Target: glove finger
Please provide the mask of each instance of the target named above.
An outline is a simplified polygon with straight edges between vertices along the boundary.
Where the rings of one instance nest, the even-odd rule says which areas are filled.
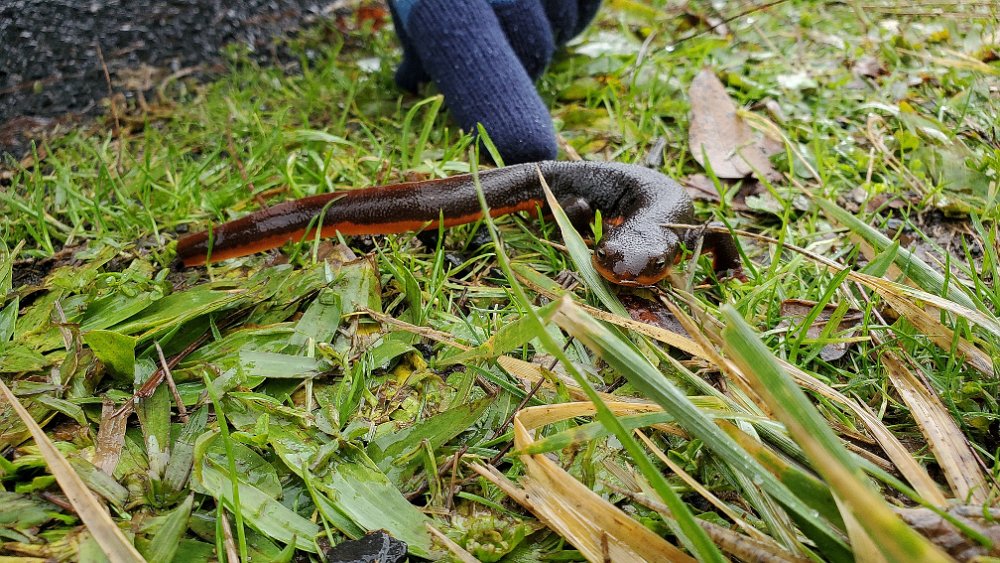
[[[511,47],[532,80],[537,80],[550,62],[555,49],[552,27],[540,0],[494,0],[490,2]]]
[[[523,65],[508,41],[494,10],[485,0],[463,0],[462,9],[455,9],[453,0],[417,0],[404,21],[414,49],[422,64],[443,94],[453,116],[466,131],[475,132],[477,123],[482,123],[506,163],[526,162],[556,158],[557,150],[551,118]]]

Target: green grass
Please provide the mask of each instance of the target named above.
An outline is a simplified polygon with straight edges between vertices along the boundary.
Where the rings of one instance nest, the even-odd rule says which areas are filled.
[[[476,224],[451,229],[432,247],[410,234],[350,241],[355,253],[315,240],[201,269],[170,270],[177,236],[276,202],[330,191],[469,171],[470,139],[458,131],[436,93],[401,94],[391,79],[399,53],[390,27],[345,35],[323,24],[287,41],[300,58],[286,68],[260,66],[232,49],[225,74],[212,83],[172,82],[149,109],[118,108],[124,133],[112,136],[112,118],[53,139],[33,161],[9,165],[12,176],[0,189],[0,374],[145,558],[203,561],[226,551],[257,560],[319,559],[323,547],[383,527],[408,543],[413,557],[439,558],[448,551],[426,530],[429,524],[484,561],[581,560],[587,552],[587,529],[558,529],[540,506],[560,506],[560,490],[532,491],[532,510],[516,503],[516,488],[561,477],[521,453],[548,454],[567,472],[667,542],[702,558],[775,556],[821,560],[920,559],[941,555],[915,530],[914,507],[997,507],[1000,461],[998,227],[1000,158],[996,11],[978,18],[890,16],[891,7],[787,2],[732,20],[726,34],[706,31],[704,6],[608,1],[595,24],[556,59],[538,85],[564,140],[585,159],[642,162],[657,138],[665,139],[663,172],[679,178],[702,171],[687,146],[688,84],[704,66],[713,68],[735,101],[786,141],[786,151],[772,159],[785,177],[742,201],[739,184],[722,184],[722,202],[698,204],[699,217],[772,238],[740,237],[750,280],[685,286],[712,275],[708,257],[686,264],[671,284],[638,295],[659,300],[689,332],[685,338],[588,310],[621,311],[591,270],[582,244],[553,221],[510,216],[495,221],[496,241],[479,246]],[[50,448],[39,448],[6,402],[0,410],[0,554],[68,560],[100,549],[82,516],[67,507],[65,485],[48,474]],[[531,443],[522,432],[543,410],[586,397],[599,400],[595,416],[555,416]],[[642,398],[665,411],[641,416],[594,392],[612,388],[619,398]],[[964,518],[946,513],[985,554],[999,551]],[[631,549],[624,529],[604,529],[611,549]],[[582,283],[567,290],[553,282],[565,270],[577,270]],[[851,70],[868,55],[879,64],[875,78]],[[161,375],[161,347],[185,415]],[[790,300],[806,300],[807,315],[787,316],[784,309]],[[593,522],[614,509],[594,499]],[[837,342],[848,345],[840,358],[826,353]],[[129,401],[150,377],[149,393]]]

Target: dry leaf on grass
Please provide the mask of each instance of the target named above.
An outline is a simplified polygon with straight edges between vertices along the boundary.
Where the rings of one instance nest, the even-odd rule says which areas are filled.
[[[717,177],[729,179],[743,178],[752,174],[759,174],[761,179],[777,180],[781,176],[770,163],[769,156],[775,144],[764,140],[763,135],[756,133],[738,114],[736,105],[726,92],[724,86],[710,69],[704,69],[693,80],[688,92],[691,105],[691,117],[689,129],[689,145],[693,158],[705,168],[710,168]]]
[[[680,179],[680,182],[690,197],[696,201],[703,201],[711,203],[718,203],[722,201],[721,195],[711,178],[704,174],[691,174]]]
[[[546,455],[520,455],[526,473],[516,485],[494,468],[478,464],[470,465],[475,471],[498,486],[514,500],[532,512],[546,525],[557,532],[576,548],[590,561],[695,561],[691,557],[624,513],[568,474],[555,462]],[[595,409],[592,403],[567,403],[523,409],[514,419],[515,449],[522,450],[533,443],[532,430],[551,423],[578,416],[593,416]],[[617,415],[659,409],[659,407],[620,403],[608,403],[608,407]]]
[[[943,549],[958,561],[968,561],[981,557],[1000,557],[1000,524],[997,523],[1000,518],[1000,510],[985,511],[981,506],[959,506],[950,507],[947,512],[973,530],[988,538],[993,542],[993,547],[988,549],[961,533],[958,528],[930,509],[921,507],[909,508],[896,508],[896,513],[908,524]]]
[[[123,447],[125,443],[125,434],[130,411],[117,412],[117,407],[110,399],[105,399],[102,406],[101,422],[99,428],[97,439],[95,456],[93,461],[95,466],[108,475],[113,475],[121,457]]]
[[[657,327],[687,337],[688,333],[671,311],[660,303],[634,294],[621,294],[619,298],[633,320]]]
[[[994,361],[990,354],[976,346],[974,342],[958,335],[940,320],[940,310],[930,305],[921,306],[903,295],[888,292],[881,295],[896,312],[903,316],[921,332],[942,349],[946,351],[950,350],[965,361],[967,365],[980,372],[984,377],[992,378],[995,372]]]
[[[827,304],[812,321],[806,332],[806,338],[814,340],[820,338],[826,330],[829,338],[835,341],[822,347],[819,356],[825,361],[833,361],[843,357],[846,353],[850,344],[847,340],[853,338],[856,333],[855,329],[862,320],[863,316],[862,312],[855,309],[849,309],[841,316],[837,328],[827,329],[838,307],[832,304]],[[781,303],[781,314],[783,319],[777,328],[787,329],[791,327],[793,323],[801,330],[800,324],[807,319],[817,303],[813,301],[797,299],[787,299]]]
[[[775,543],[767,536],[755,528],[747,527],[749,535],[745,535],[730,528],[698,518],[698,523],[707,533],[720,549],[745,561],[756,561],[772,563],[809,563],[810,559],[789,553]],[[664,504],[647,496],[623,489],[613,484],[609,484],[610,488],[632,500],[660,513],[664,519],[672,518],[670,511]],[[743,520],[738,517],[734,519],[739,523]]]
[[[763,183],[754,179],[745,180],[741,179],[729,181],[720,180],[727,193],[727,206],[737,212],[760,212],[762,207],[780,207],[780,203],[772,205],[768,202],[763,206],[758,203],[754,206],[748,205],[748,197],[751,202],[771,199],[775,199]],[[719,192],[713,180],[706,175],[698,173],[679,178],[680,183],[691,198],[696,201],[703,201],[711,203],[720,203],[723,198]],[[730,195],[732,191],[736,192]]]
[[[930,389],[893,353],[886,351],[882,356],[882,361],[890,380],[926,439],[929,447],[940,467],[955,497],[977,503],[987,503],[990,489],[975,452],[939,397]]]
[[[888,71],[884,64],[876,57],[871,55],[866,55],[851,63],[851,70],[853,74],[860,77],[873,78],[877,78],[888,74]]]
[[[853,412],[862,422],[864,426],[875,439],[888,457],[894,464],[896,469],[927,502],[940,506],[945,504],[947,500],[939,487],[926,470],[904,446],[892,432],[866,404],[856,400]]]

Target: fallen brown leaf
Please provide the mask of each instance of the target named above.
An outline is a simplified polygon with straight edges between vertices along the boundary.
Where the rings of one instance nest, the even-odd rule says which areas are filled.
[[[932,510],[921,507],[895,509],[896,513],[908,524],[959,561],[968,561],[982,557],[1000,557],[1000,524],[996,523],[1000,515],[1000,510],[984,511],[981,506],[960,506],[952,506],[946,511],[952,516],[959,520],[965,525],[991,540],[994,546],[990,549],[986,548],[963,534],[957,527]]]
[[[670,311],[660,303],[631,294],[621,294],[619,298],[633,320],[655,326],[668,331],[684,336],[688,336],[687,332]]]
[[[794,323],[799,324],[807,318],[817,303],[813,301],[797,299],[789,299],[781,302],[781,314],[784,320],[779,324],[777,328],[788,328]],[[842,317],[831,335],[835,338],[851,338],[857,332],[853,330],[861,321],[864,315],[856,309],[849,309]],[[816,317],[807,329],[806,335],[810,340],[819,338],[827,327],[837,309],[837,305],[827,304]],[[819,355],[825,361],[837,360],[845,355],[849,346],[849,342],[836,342],[826,345],[822,348]]]
[[[669,561],[686,562],[695,560],[650,530],[567,473],[553,460],[542,454],[519,456],[526,469],[516,484],[493,466],[476,463],[469,465],[472,469],[499,487],[516,502],[535,514],[540,521],[559,534],[575,547],[590,561]],[[533,431],[543,426],[578,416],[593,416],[595,409],[594,404],[582,402],[524,408],[514,418],[515,450],[523,450],[534,442]],[[661,410],[659,406],[617,402],[606,405],[618,415]]]
[[[101,421],[96,442],[96,452],[92,463],[107,475],[113,475],[119,462],[125,441],[124,437],[130,412],[119,412],[112,400],[106,398],[102,405]]]
[[[691,117],[689,129],[689,146],[695,160],[705,168],[710,168],[717,177],[729,179],[743,178],[752,174],[758,174],[761,179],[776,179],[781,177],[768,160],[768,149],[772,144],[764,144],[763,135],[758,134],[739,116],[736,105],[712,70],[704,69],[693,80],[688,92],[691,105]]]
[[[987,503],[989,495],[988,476],[983,472],[976,454],[942,401],[898,356],[886,350],[882,356],[882,362],[893,386],[910,411],[943,473],[954,496],[960,499],[967,499],[976,503]]]
[[[711,203],[717,203],[721,201],[721,195],[715,185],[711,178],[704,174],[691,174],[681,179],[681,183],[690,197],[696,201],[703,201]]]
[[[867,55],[860,58],[851,65],[852,72],[857,76],[872,78],[877,78],[888,73],[886,68],[877,57]]]

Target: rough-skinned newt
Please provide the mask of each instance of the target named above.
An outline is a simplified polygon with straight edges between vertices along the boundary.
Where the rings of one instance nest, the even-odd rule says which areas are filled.
[[[560,204],[577,224],[590,219],[598,209],[604,219],[603,236],[594,250],[593,263],[602,276],[614,283],[625,285],[650,285],[662,280],[681,256],[681,244],[692,247],[704,230],[694,225],[694,207],[681,185],[658,172],[641,166],[620,163],[543,161],[483,171],[478,176],[491,216],[547,208],[538,174],[540,170]],[[318,227],[322,236],[388,234],[437,228],[441,221],[447,227],[473,222],[483,217],[472,174],[324,194],[282,203],[180,239],[176,252],[186,267],[256,253],[313,235]],[[742,264],[734,242],[728,234],[706,232],[702,248],[715,254],[715,270],[742,275]]]

